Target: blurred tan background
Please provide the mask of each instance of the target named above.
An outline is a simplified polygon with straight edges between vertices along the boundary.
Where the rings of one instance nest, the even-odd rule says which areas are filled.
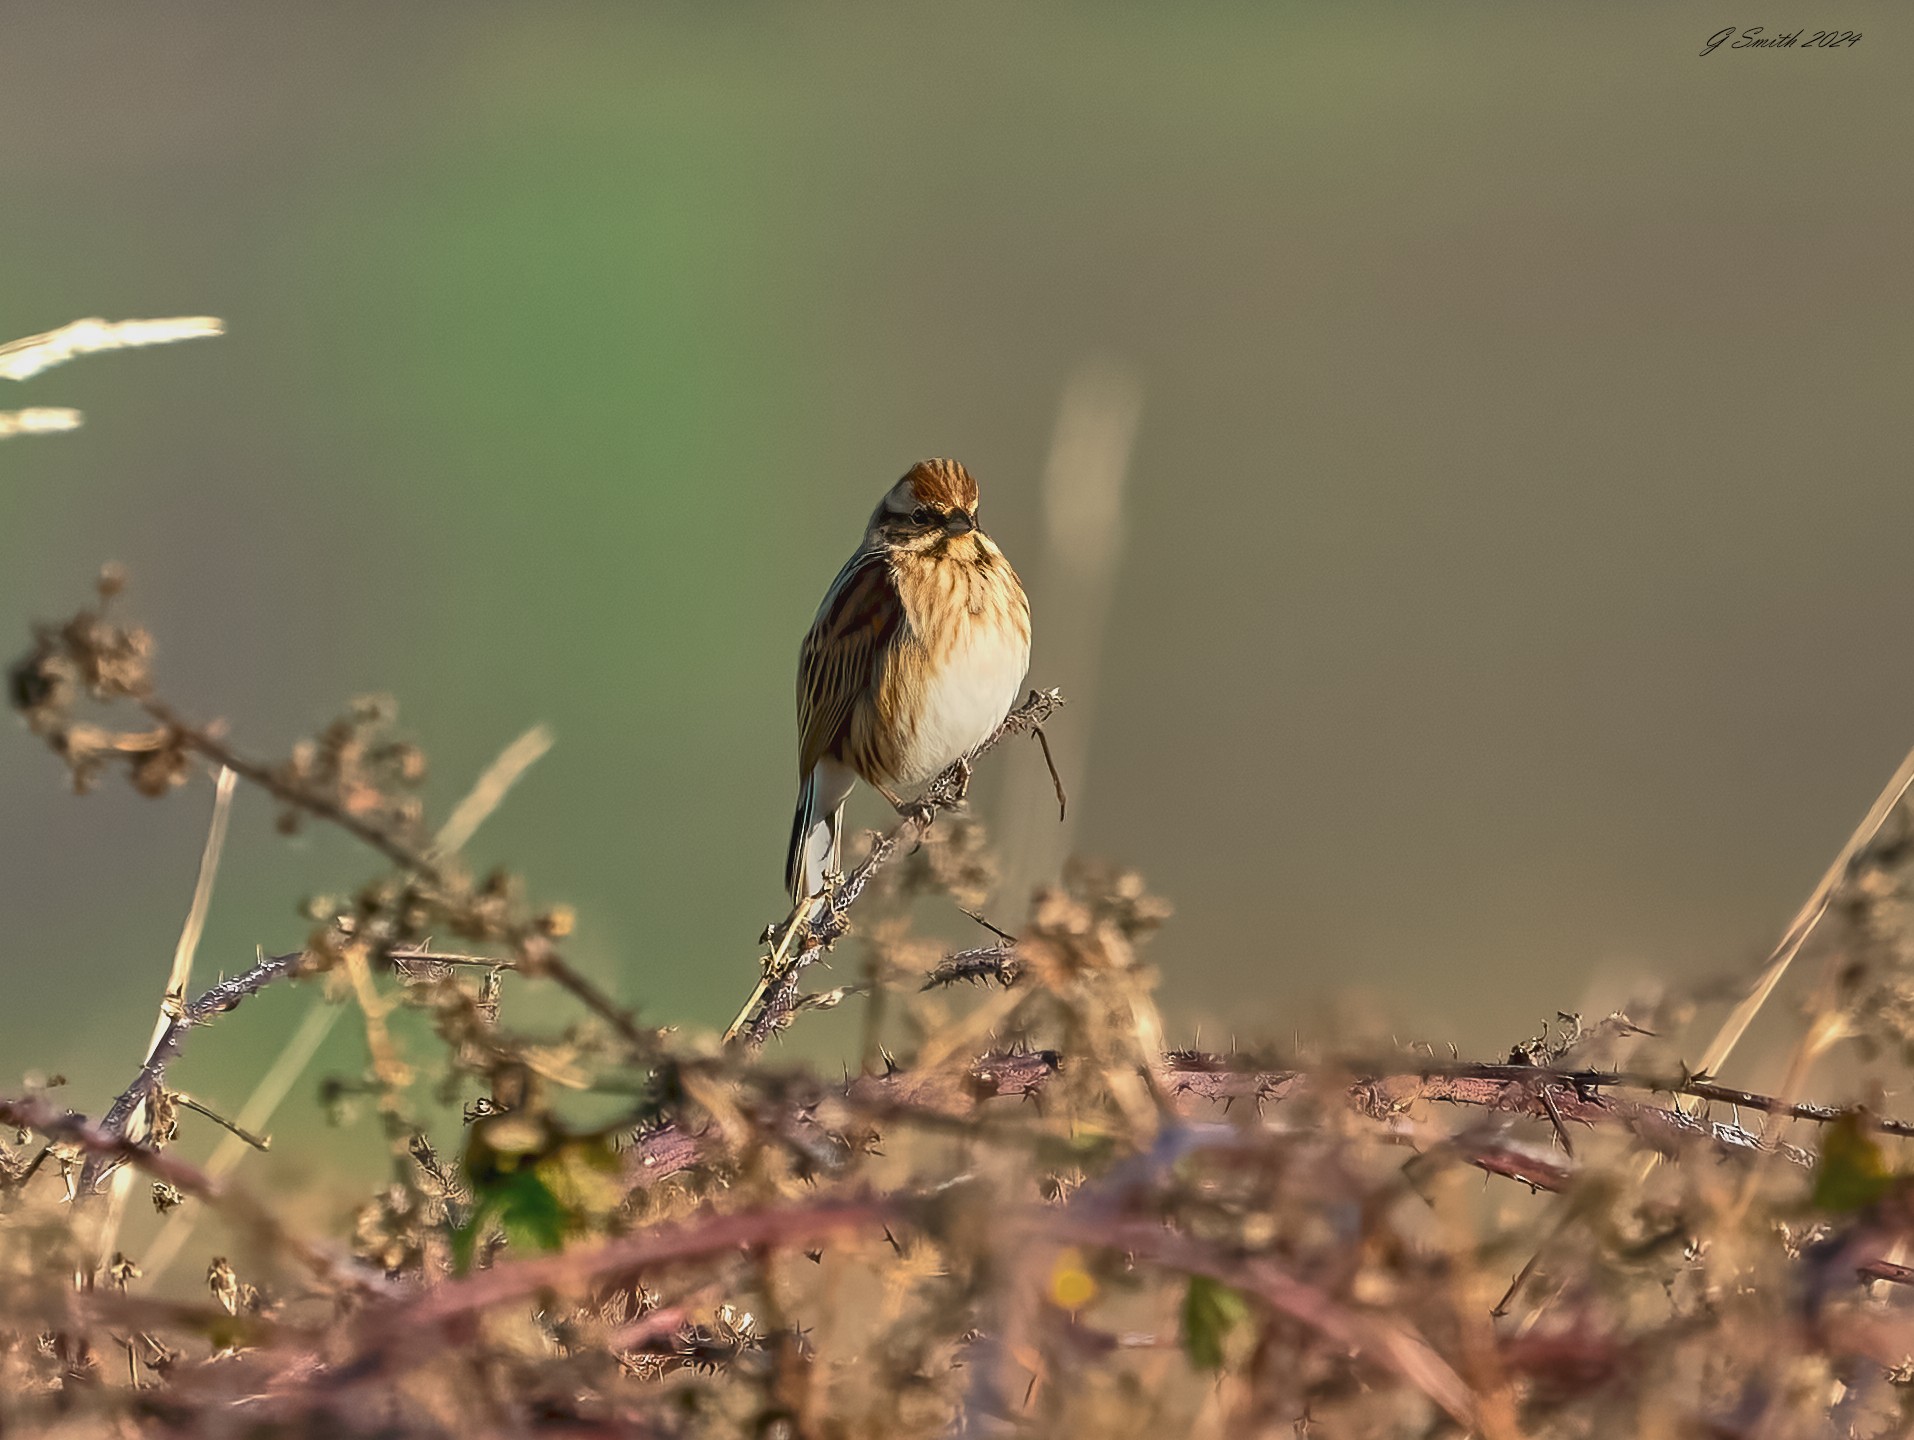
[[[260,6],[8,4],[0,18],[0,339],[85,316],[221,315],[227,338],[82,362],[1,394],[0,403],[82,406],[82,432],[0,446],[0,627],[73,608],[101,560],[125,561],[174,697],[272,755],[359,691],[394,692],[448,803],[508,738],[544,719],[559,741],[476,847],[579,909],[578,960],[655,1019],[721,1026],[749,983],[755,934],[775,914],[793,789],[792,678],[797,640],[878,493],[918,456],[956,454],[982,478],[989,527],[1024,569],[1037,611],[1039,684],[1090,661],[1047,649],[1040,482],[1069,377],[1101,363],[1141,394],[1095,705],[1064,713],[1052,738],[1076,766],[1079,846],[1140,867],[1179,910],[1156,947],[1174,1023],[1287,1039],[1341,992],[1370,993],[1405,1034],[1495,1051],[1561,1007],[1614,1004],[1639,977],[1731,973],[1758,959],[1914,736],[1911,381],[1914,377],[1914,35],[1893,6],[1849,4],[1837,18],[1866,37],[1842,52],[1696,52],[1725,21],[1793,26],[1791,15],[1670,6]],[[64,1070],[90,1109],[138,1060],[191,885],[211,786],[153,805],[114,787],[76,803],[52,760],[19,730],[0,736],[0,902],[9,940],[0,1070]],[[368,858],[325,836],[286,846],[256,796],[241,797],[200,974],[299,943],[298,898],[369,874]],[[240,1094],[295,1022],[303,997],[269,994],[194,1050],[194,1089]],[[987,819],[1052,804],[1034,751],[979,782]],[[327,1063],[359,1064],[344,1026]]]

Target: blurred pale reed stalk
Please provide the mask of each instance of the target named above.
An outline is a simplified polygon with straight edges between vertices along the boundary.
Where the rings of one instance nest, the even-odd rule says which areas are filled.
[[[23,381],[80,356],[114,350],[149,346],[223,334],[224,322],[211,316],[112,321],[93,318],[79,320],[48,332],[0,344],[0,379]],[[0,410],[0,439],[69,431],[81,425],[82,413],[67,407],[32,407],[18,410]]]
[[[1073,806],[1080,798],[1097,711],[1097,679],[1124,536],[1125,487],[1141,408],[1141,386],[1133,374],[1110,361],[1083,364],[1065,385],[1040,489],[1044,542],[1036,574],[1040,587],[1035,615],[1033,672],[1071,697],[1064,734],[1052,748],[1060,777]],[[1035,886],[1055,880],[1071,850],[1076,811],[1070,808],[1060,820],[1045,806],[1031,804],[1027,760],[1003,767],[999,806],[1000,894],[1016,904]]]

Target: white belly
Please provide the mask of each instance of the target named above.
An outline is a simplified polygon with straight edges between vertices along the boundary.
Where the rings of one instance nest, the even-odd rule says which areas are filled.
[[[970,753],[995,729],[1015,702],[1028,667],[1028,644],[1009,624],[965,625],[965,633],[928,682],[913,735],[900,758],[899,784],[907,786],[923,785],[956,760]]]

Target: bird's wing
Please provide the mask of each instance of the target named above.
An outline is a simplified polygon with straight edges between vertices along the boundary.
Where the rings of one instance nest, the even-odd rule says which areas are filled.
[[[802,645],[797,686],[799,729],[800,777],[808,775],[821,758],[839,750],[859,699],[874,692],[886,651],[904,623],[904,610],[882,549],[866,549],[854,554],[834,580]]]

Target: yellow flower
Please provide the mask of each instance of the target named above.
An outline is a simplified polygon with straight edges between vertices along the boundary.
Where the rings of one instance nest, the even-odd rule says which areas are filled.
[[[1065,1248],[1056,1256],[1049,1282],[1049,1297],[1052,1303],[1063,1309],[1075,1311],[1090,1303],[1096,1296],[1098,1287],[1094,1277],[1086,1270],[1081,1252],[1074,1248]]]

